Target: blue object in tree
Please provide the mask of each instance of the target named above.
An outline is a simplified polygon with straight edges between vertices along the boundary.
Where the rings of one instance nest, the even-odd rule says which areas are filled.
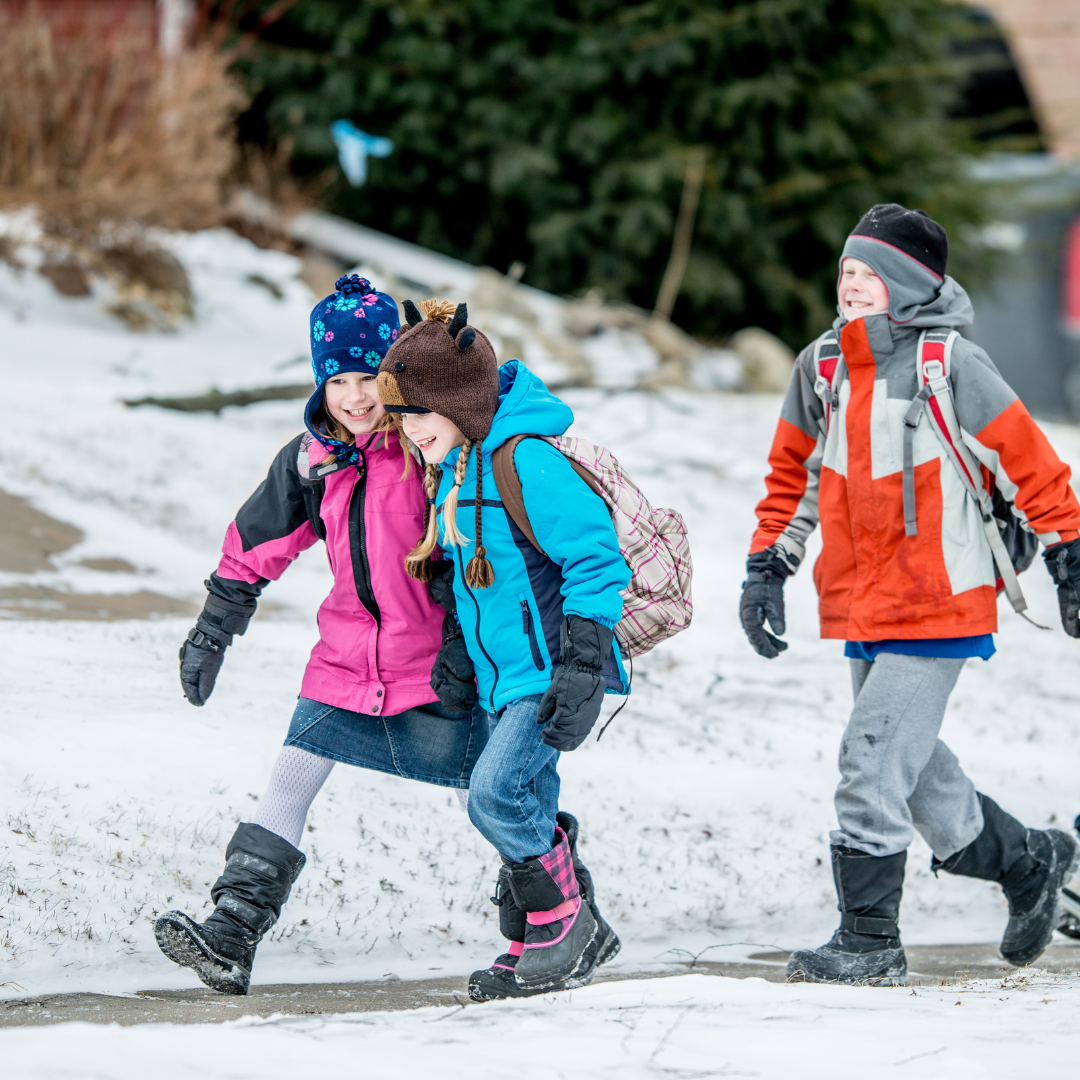
[[[358,129],[348,120],[342,119],[331,123],[330,131],[338,150],[340,165],[350,184],[355,187],[362,186],[367,180],[367,156],[385,157],[392,153],[394,146],[393,141],[385,137],[374,136]]]

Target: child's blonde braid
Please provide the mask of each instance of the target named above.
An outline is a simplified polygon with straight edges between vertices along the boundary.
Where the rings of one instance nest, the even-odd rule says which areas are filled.
[[[446,545],[461,545],[469,542],[468,538],[463,536],[459,531],[456,524],[456,514],[460,488],[464,481],[466,472],[469,455],[473,445],[472,441],[467,439],[463,443],[454,470],[454,482],[451,490],[444,502],[442,510],[443,522],[443,538]]]
[[[476,487],[475,510],[476,549],[473,557],[466,566],[466,583],[470,588],[483,589],[490,587],[494,580],[494,572],[492,564],[486,557],[486,550],[482,542],[482,483],[483,471],[482,440],[476,444]]]
[[[424,471],[423,482],[426,496],[424,526],[424,533],[412,551],[406,556],[405,564],[408,574],[415,579],[426,582],[432,579],[432,562],[431,557],[437,544],[438,532],[435,502],[440,482],[441,472],[438,464],[426,464]]]

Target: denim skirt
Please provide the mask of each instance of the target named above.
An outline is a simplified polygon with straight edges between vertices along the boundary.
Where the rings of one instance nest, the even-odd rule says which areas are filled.
[[[284,743],[335,761],[447,787],[468,789],[473,768],[487,741],[488,727],[486,713],[478,706],[470,713],[451,713],[435,702],[394,715],[378,717],[358,713],[300,697]]]

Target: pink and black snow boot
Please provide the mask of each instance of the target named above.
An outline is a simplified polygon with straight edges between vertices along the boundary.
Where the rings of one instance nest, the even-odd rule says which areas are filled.
[[[265,933],[274,925],[305,862],[305,855],[278,835],[256,824],[240,823],[226,850],[226,867],[211,889],[211,897],[217,907],[201,925],[179,910],[167,912],[157,920],[153,931],[162,953],[181,966],[190,967],[207,986],[226,994],[247,995],[256,948]]]
[[[514,976],[519,988],[544,992],[585,986],[591,981],[598,959],[596,944],[598,925],[589,906],[582,898],[574,870],[569,841],[564,831],[557,826],[554,847],[542,856],[520,863],[509,863],[509,884],[515,903],[527,914],[522,954],[515,965]]]
[[[501,868],[493,902],[499,907],[500,931],[510,943],[509,950],[497,958],[490,967],[473,973],[469,981],[469,996],[477,1002],[513,997],[529,996],[550,991],[541,989],[526,989],[519,985],[514,974],[517,963],[524,950],[526,927],[526,913],[516,904],[510,885],[510,873],[508,864]],[[582,897],[590,909],[597,924],[597,936],[588,951],[596,953],[595,967],[613,958],[622,947],[619,938],[600,913],[596,902],[591,874],[578,857],[577,846],[579,827],[577,820],[570,813],[558,812],[556,820],[569,842],[574,871]]]

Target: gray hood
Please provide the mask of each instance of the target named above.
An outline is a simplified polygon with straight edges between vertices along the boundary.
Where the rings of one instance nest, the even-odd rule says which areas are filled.
[[[929,302],[917,308],[912,316],[899,325],[889,322],[895,338],[896,332],[912,328],[938,328],[961,329],[972,324],[974,317],[973,306],[965,290],[950,276],[946,275],[935,297]],[[872,320],[889,320],[889,313],[882,312],[865,318],[868,323]],[[837,332],[848,322],[839,315],[832,325]]]

